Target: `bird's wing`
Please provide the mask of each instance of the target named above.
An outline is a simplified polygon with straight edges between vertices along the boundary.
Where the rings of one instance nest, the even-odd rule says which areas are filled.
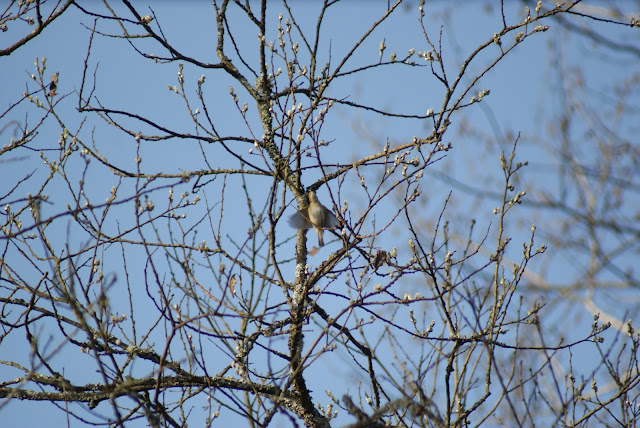
[[[334,229],[338,227],[339,225],[339,221],[335,214],[329,210],[327,209],[325,213],[325,229]]]
[[[309,219],[305,215],[305,213],[298,211],[289,217],[288,224],[295,229],[309,229],[313,227],[313,226]]]

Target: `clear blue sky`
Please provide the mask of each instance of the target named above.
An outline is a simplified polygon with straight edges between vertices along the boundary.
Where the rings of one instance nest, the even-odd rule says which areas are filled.
[[[555,81],[550,63],[548,45],[551,37],[560,37],[560,33],[553,29],[531,38],[503,61],[478,84],[477,89],[491,89],[491,95],[464,115],[466,121],[481,132],[501,139],[512,128],[526,136],[538,134],[541,117],[550,115],[558,108],[550,95]],[[92,55],[91,68],[97,67],[98,99],[109,108],[139,111],[170,128],[193,130],[182,101],[166,87],[177,84],[178,64],[154,65],[142,59],[122,40],[96,37]],[[73,8],[41,35],[9,56],[0,58],[0,106],[3,110],[24,91],[37,58],[47,57],[48,74],[60,72],[59,94],[66,94],[78,90],[90,32],[82,25],[91,26],[92,20]],[[338,82],[330,96],[348,96],[348,100],[409,114],[423,114],[428,108],[439,109],[442,92],[432,79],[425,79],[425,69],[408,69],[392,75],[381,72],[366,73]],[[413,136],[428,133],[422,121],[398,121],[340,107],[327,121],[324,139],[336,139],[338,149],[326,155],[345,162],[372,151],[371,145],[382,147],[386,138],[395,143],[410,141]],[[459,138],[459,128],[448,133],[455,150],[434,168],[433,185],[423,190],[429,213],[438,213],[452,186],[439,178],[443,174],[479,188],[500,184],[498,148],[485,144],[481,138]],[[154,2],[152,6],[166,35],[181,49],[206,61],[215,62],[215,28],[212,8],[208,2]],[[499,13],[486,14],[481,2],[463,2],[443,29],[443,47],[452,72],[476,45],[489,39],[501,27]],[[322,59],[326,59],[330,41],[332,61],[337,61],[381,14],[387,2],[346,2],[330,10],[323,29]],[[387,48],[384,57],[395,51],[399,58],[412,48],[418,51],[426,50],[414,10],[418,4],[411,3],[408,9],[399,13],[373,34],[346,69],[375,60],[380,42],[384,37]],[[187,144],[179,150],[164,143],[145,143],[143,163],[152,172],[177,172],[205,168],[196,147]],[[0,411],[0,418],[9,426],[62,426],[66,424],[64,414],[48,404],[11,403]],[[135,140],[96,121],[84,124],[83,135],[88,136],[95,130],[101,153],[124,167],[134,168]],[[570,37],[567,47],[569,61],[580,61],[587,85],[600,86],[609,76],[624,75],[626,67],[638,65],[609,62],[589,56],[589,45]],[[219,82],[221,73],[208,72],[205,87],[211,100],[222,99],[222,103],[210,102],[212,113],[219,119],[221,134],[234,134],[234,129],[242,125],[236,112],[229,109],[228,82]],[[8,178],[22,175],[42,164],[38,152],[24,151],[19,159],[1,163],[0,196],[16,183]],[[527,173],[530,180],[548,181],[549,189],[556,185],[544,172],[550,161],[543,144],[521,144],[518,157],[533,164]],[[453,196],[458,200],[456,219],[481,218],[486,229],[493,203],[475,200],[459,188]],[[105,198],[116,179],[105,172],[104,176],[89,176],[88,187],[99,199]],[[295,2],[295,13],[303,26],[315,25],[317,9],[312,2]],[[60,132],[53,123],[42,128],[34,146],[55,148]],[[558,283],[573,281],[574,270],[565,268],[568,260],[552,253],[559,262],[549,264]],[[430,35],[436,38],[445,2],[427,2],[434,17]],[[246,21],[247,31],[234,31],[239,46],[255,46],[256,33]],[[72,126],[80,126],[82,116],[74,115],[77,97],[72,93],[61,108],[68,114]],[[508,2],[507,19],[523,18],[524,8],[521,2]],[[185,80],[192,93],[201,71],[185,66]],[[20,122],[32,118],[19,109],[12,117]],[[317,263],[332,250],[328,245],[310,263]],[[242,103],[251,101],[238,85],[234,84]],[[233,191],[228,204],[242,210],[242,199],[234,200]],[[527,225],[522,233],[514,232],[514,238],[520,243],[527,234]],[[317,390],[314,398],[326,404],[324,390]],[[9,349],[5,341],[1,355],[24,351]],[[513,139],[502,140],[504,150],[509,150]],[[285,9],[275,6],[269,10],[275,16]],[[404,236],[402,243],[384,242],[389,247],[406,245]],[[326,190],[320,188],[319,195],[324,201],[328,198]],[[0,365],[0,379],[6,380],[5,367]],[[477,68],[487,63],[487,56],[479,58]],[[477,176],[486,177],[487,183],[475,182]],[[541,235],[546,233],[545,224],[538,224]],[[275,20],[269,30],[274,40]],[[524,215],[524,224],[536,221]],[[71,420],[71,426],[83,426],[80,422]],[[255,113],[255,106],[249,103],[249,111]],[[454,127],[462,127],[466,123],[457,122]],[[467,227],[468,222],[460,225],[460,231]],[[256,195],[264,190],[256,186]],[[222,157],[221,163],[233,161]],[[329,370],[343,370],[336,365]]]

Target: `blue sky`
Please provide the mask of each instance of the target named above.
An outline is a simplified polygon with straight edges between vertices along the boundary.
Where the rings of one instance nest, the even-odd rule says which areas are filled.
[[[452,186],[443,175],[473,186],[500,189],[499,151],[509,151],[513,143],[510,132],[521,132],[523,141],[519,146],[517,158],[531,162],[523,182],[547,183],[540,187],[552,189],[558,184],[546,171],[557,161],[550,159],[539,129],[544,119],[560,109],[552,95],[557,81],[552,64],[551,38],[564,36],[555,28],[529,38],[476,85],[477,90],[489,89],[492,93],[461,116],[447,136],[455,149],[434,166],[429,186],[422,188],[424,216],[438,214]],[[61,106],[71,131],[82,125],[82,135],[89,142],[93,137],[102,154],[123,168],[135,168],[136,140],[93,118],[83,124],[83,115],[74,114],[82,73],[92,20],[73,8],[35,40],[0,61],[3,72],[0,89],[3,110],[24,91],[37,58],[47,57],[47,75],[60,72],[59,94],[70,94]],[[96,37],[90,61],[91,76],[96,69],[97,97],[107,107],[138,112],[170,128],[193,132],[183,101],[166,87],[177,84],[178,63],[156,65],[142,58],[121,39]],[[338,80],[329,95],[408,114],[423,114],[430,108],[438,110],[443,92],[425,68],[398,67],[379,69]],[[386,139],[396,145],[429,132],[423,120],[396,120],[338,106],[327,119],[322,138],[335,141],[324,159],[346,162],[381,149]],[[486,14],[481,2],[466,2],[454,11],[450,20],[443,19],[444,2],[435,2],[426,8],[433,16],[428,30],[435,39],[442,23],[442,43],[451,76],[476,45],[487,40],[501,27],[499,13]],[[215,64],[215,30],[212,7],[206,2],[173,3],[161,2],[152,5],[165,34],[181,51]],[[346,2],[328,11],[319,58],[336,63],[384,11],[385,2]],[[413,2],[368,39],[344,69],[376,61],[380,40],[386,40],[385,60],[394,51],[400,58],[411,49],[426,51]],[[242,88],[215,71],[206,71],[205,94],[221,135],[233,135],[244,126],[230,102],[229,85],[233,84],[241,103],[248,102],[250,124],[259,129],[254,105]],[[195,142],[162,142],[145,142],[140,148],[145,171],[178,173],[206,168]],[[598,91],[607,91],[607,76],[623,76],[634,61],[604,61],[587,41],[568,36],[565,70],[572,70],[573,64],[580,65],[584,82]],[[2,409],[2,418],[13,426],[65,425],[65,415],[47,404],[12,403]],[[457,221],[458,232],[463,233],[472,218],[478,218],[481,231],[489,228],[494,202],[473,197],[455,187],[450,219]],[[118,180],[104,168],[94,168],[86,178],[87,193],[102,201]],[[19,159],[1,164],[3,177],[15,177],[42,166],[37,151],[23,151]],[[552,278],[560,284],[572,281],[579,270],[566,269],[569,256],[551,253],[547,262]],[[238,213],[226,227],[234,233],[246,230],[242,194],[232,190],[228,192],[228,209]],[[527,237],[530,224],[539,220],[538,214],[525,212],[514,225],[515,255],[522,251],[520,242]],[[55,148],[59,132],[54,121],[43,127],[33,147]],[[317,9],[310,1],[295,4],[294,12],[302,26],[315,25]],[[246,31],[234,31],[237,44],[257,51],[255,29],[245,19]],[[186,91],[195,98],[196,83],[203,71],[185,64],[184,70]],[[508,2],[506,16],[511,23],[524,18],[523,5],[519,2]],[[264,204],[263,191],[271,184],[249,179],[257,201]],[[392,246],[407,250],[404,235],[399,243],[388,237],[379,244],[389,251]],[[538,225],[540,236],[553,233],[553,215]],[[478,71],[496,54],[489,49],[470,68]],[[356,190],[344,192],[354,213],[360,208]],[[17,121],[35,120],[35,113],[18,110],[11,117]],[[335,248],[328,244],[309,264],[317,264]],[[232,157],[221,154],[214,158],[221,165],[237,165]],[[55,199],[45,208],[56,213],[67,202]],[[5,194],[15,183],[11,180],[0,180],[0,194]],[[349,369],[331,363],[327,365],[347,378]],[[461,133],[468,126],[477,130],[477,139]],[[82,178],[82,161],[73,167],[76,179]],[[63,243],[68,229],[62,227],[54,232]],[[318,388],[316,399],[326,404],[323,390],[332,386]],[[222,183],[216,182],[206,194],[215,195]],[[305,186],[317,179],[318,173],[305,176]],[[318,193],[322,201],[328,201],[328,192],[322,187]],[[126,223],[127,207],[120,207],[122,225]],[[499,143],[489,144],[481,136],[494,137]],[[32,182],[49,173],[39,169]],[[268,36],[275,39],[275,19]],[[269,8],[274,17],[285,9]],[[388,212],[382,208],[377,212],[382,220]],[[116,24],[99,28],[113,31]],[[326,365],[320,367],[317,383]],[[137,45],[149,49],[144,40]],[[280,234],[294,233],[282,228]],[[203,231],[198,237],[209,239]],[[82,426],[76,420],[70,426]],[[316,238],[309,234],[310,244]],[[288,273],[293,278],[293,265]]]

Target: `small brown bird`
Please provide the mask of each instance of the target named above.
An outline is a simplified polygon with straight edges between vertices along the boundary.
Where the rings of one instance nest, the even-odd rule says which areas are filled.
[[[57,72],[51,76],[51,81],[50,85],[49,96],[52,97],[56,95],[57,86],[59,77],[59,73]]]
[[[318,236],[318,242],[320,247],[324,246],[323,233],[324,229],[335,229],[339,224],[337,217],[327,208],[321,204],[314,191],[309,191],[308,197],[309,199],[309,206],[297,212],[290,217],[288,221],[289,225],[296,229],[308,229],[313,228],[316,232]]]

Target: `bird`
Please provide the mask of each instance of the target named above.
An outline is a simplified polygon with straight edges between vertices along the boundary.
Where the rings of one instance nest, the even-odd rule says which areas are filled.
[[[288,222],[291,227],[299,230],[312,228],[316,231],[318,238],[318,243],[321,248],[324,245],[323,232],[326,229],[334,229],[339,226],[339,221],[332,211],[325,207],[319,200],[313,190],[308,192],[309,205],[290,216]]]
[[[57,86],[59,77],[59,72],[55,72],[51,77],[51,82],[49,88],[50,88],[49,92],[49,96],[52,97],[56,95]]]

